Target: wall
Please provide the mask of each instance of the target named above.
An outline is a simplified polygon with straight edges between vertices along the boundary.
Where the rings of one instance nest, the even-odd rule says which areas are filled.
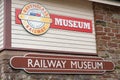
[[[97,51],[99,56],[102,57],[107,60],[112,60],[115,64],[115,70],[112,72],[108,72],[102,75],[69,75],[51,74],[28,74],[23,71],[19,70],[16,70],[12,69],[9,65],[9,60],[11,56],[20,55],[24,55],[24,54],[29,52],[27,51],[6,51],[8,50],[1,52],[0,57],[0,78],[3,80],[120,80],[120,20],[119,16],[120,12],[120,7],[118,7],[107,5],[96,3],[93,4],[94,9],[95,19],[96,34],[97,44]]]
[[[4,0],[0,0],[0,49],[4,48],[3,47],[3,34],[4,26],[3,28],[4,24]]]
[[[95,3],[94,6],[95,23],[96,32],[97,48],[98,55],[104,58],[105,59],[110,60],[114,62],[116,67],[115,66],[115,71],[110,73],[105,74],[102,76],[101,74],[101,78],[103,78],[100,80],[119,80],[120,78],[120,7],[107,5],[103,4],[101,4]]]

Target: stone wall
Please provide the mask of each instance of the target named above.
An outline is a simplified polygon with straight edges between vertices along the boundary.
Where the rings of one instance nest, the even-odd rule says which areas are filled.
[[[112,60],[114,62],[115,66],[115,71],[110,73],[104,74],[102,77],[102,75],[100,76],[104,79],[101,80],[120,80],[120,7],[117,7],[109,5],[102,4],[96,3],[95,2],[93,6],[94,8],[95,24],[96,33],[97,47],[97,51],[99,56],[103,58],[108,60]]]
[[[111,72],[108,72],[102,75],[69,75],[51,74],[28,74],[22,70],[15,70],[11,68],[9,64],[9,60],[12,56],[19,55],[24,55],[24,54],[29,52],[25,51],[12,51],[6,50],[1,52],[0,57],[0,80],[120,80],[120,7],[117,7],[103,4],[93,3],[93,7],[95,15],[95,27],[96,31],[97,47],[97,51],[99,56],[107,60],[112,60],[115,64],[115,70]]]

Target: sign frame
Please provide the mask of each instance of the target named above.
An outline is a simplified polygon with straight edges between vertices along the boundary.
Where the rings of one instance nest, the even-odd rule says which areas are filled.
[[[66,56],[66,55],[53,55],[53,54],[42,54],[40,53],[40,54],[36,54],[36,53],[29,53],[23,56],[14,56],[10,59],[10,65],[11,65],[11,67],[13,67],[14,69],[23,69],[24,71],[28,73],[52,73],[52,74],[104,74],[106,71],[113,71],[115,66],[113,62],[107,60],[104,60],[101,58],[100,57],[90,57],[90,56],[73,56],[73,55],[68,55]],[[47,59],[48,61],[52,61],[53,63],[54,61],[59,61],[58,64],[56,63],[56,65],[59,65],[59,66],[57,66],[57,69],[56,66],[53,67],[52,63],[51,66],[49,67],[47,65],[50,65],[50,64],[45,63],[47,62]],[[81,64],[81,65],[84,65],[84,67],[82,66],[82,68],[81,69],[78,67],[77,63],[74,62],[74,65],[72,64],[72,68],[70,67],[71,66],[71,61],[73,62],[74,61],[78,62],[78,61],[81,62],[79,65]],[[98,63],[98,65],[97,65],[98,67],[96,67],[96,69],[95,69],[95,65],[94,68],[92,68],[94,64],[94,65]],[[60,61],[62,62],[62,61],[66,61],[64,62],[64,67],[62,66],[62,63],[60,63]],[[31,60],[32,61],[33,60],[33,62],[30,62],[30,64],[29,64],[29,60]],[[40,61],[40,64],[38,65],[38,61]],[[22,65],[18,63],[23,62]],[[82,62],[86,62],[82,64]],[[60,64],[62,67],[60,68]],[[35,60],[38,60],[37,62]],[[82,69],[82,68],[85,68],[85,69]],[[28,63],[26,61],[28,61]],[[34,62],[36,63],[34,64]],[[33,63],[34,65],[32,65]],[[73,68],[73,66],[75,67]],[[86,65],[86,68],[85,68]],[[22,60],[24,60],[22,61]],[[45,61],[46,60],[46,62]],[[88,64],[87,63],[88,62]],[[89,65],[87,66],[87,65]],[[29,68],[28,67],[29,66]],[[60,60],[60,61],[59,60]],[[27,63],[27,64],[26,63]],[[69,64],[70,63],[70,64]],[[29,65],[28,65],[29,64]],[[55,64],[54,65],[55,65]],[[26,65],[26,66],[25,65]],[[41,65],[41,66],[40,66]],[[39,67],[38,67],[39,66]],[[51,67],[52,66],[52,67]]]

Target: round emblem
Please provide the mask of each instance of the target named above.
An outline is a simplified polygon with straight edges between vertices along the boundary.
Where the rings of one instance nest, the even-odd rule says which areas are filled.
[[[48,12],[44,7],[37,3],[30,3],[26,5],[25,5],[21,12],[21,14],[19,14],[19,18],[20,18],[23,25],[26,30],[31,33],[35,35],[39,35],[43,34],[49,29],[50,25],[50,24],[52,21],[52,19],[50,19],[50,16]]]

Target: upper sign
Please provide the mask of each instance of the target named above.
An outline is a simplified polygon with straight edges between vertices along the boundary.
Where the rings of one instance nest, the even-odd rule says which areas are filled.
[[[43,34],[50,28],[48,27],[59,29],[68,30],[82,32],[92,33],[92,21],[90,20],[85,19],[77,18],[66,16],[62,16],[55,14],[49,14],[47,10],[39,4],[35,3],[32,3],[25,5],[23,9],[22,8],[22,12],[20,9],[16,9],[16,23],[18,23],[19,25],[20,21],[19,21],[21,18],[21,21],[25,29],[29,32],[35,35],[38,35]],[[51,26],[50,24],[51,22]]]
[[[96,42],[94,24],[94,20],[92,6],[89,1],[85,1],[85,4],[81,3],[81,1],[79,0],[77,0],[77,2],[72,1],[72,0],[65,0],[64,2],[57,0],[48,1],[44,0],[40,1],[39,0],[35,0],[34,2],[27,0],[24,1],[24,2],[21,0],[14,0],[13,2],[12,0],[11,17],[12,21],[11,28],[11,46],[13,49],[35,51],[58,52],[61,53],[82,54],[97,55],[96,50]],[[68,2],[68,1],[69,1],[69,5]],[[65,4],[67,5],[62,5]]]

